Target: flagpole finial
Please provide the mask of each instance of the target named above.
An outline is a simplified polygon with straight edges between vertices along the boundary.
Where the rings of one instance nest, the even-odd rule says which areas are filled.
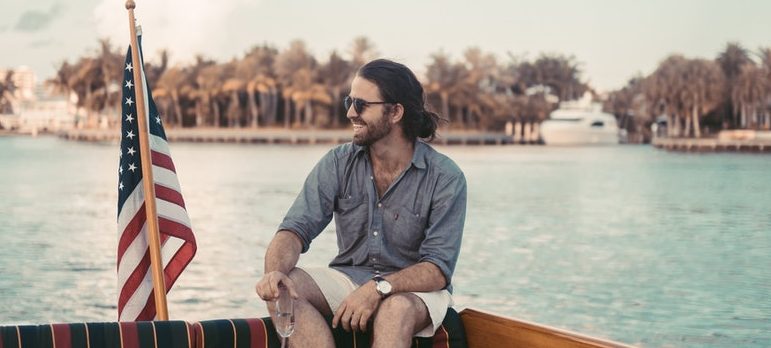
[[[132,0],[127,0],[125,6],[127,10],[130,10],[135,9],[136,5],[134,1]]]

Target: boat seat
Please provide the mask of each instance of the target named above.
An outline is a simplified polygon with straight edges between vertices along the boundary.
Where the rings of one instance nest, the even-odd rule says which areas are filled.
[[[193,348],[195,343],[193,326],[184,321],[156,321],[152,322],[119,322],[46,324],[40,325],[0,326],[0,348],[89,348],[103,347],[107,348],[130,347],[142,348],[146,347]]]
[[[270,347],[280,347],[280,339],[277,334],[270,318],[260,319],[227,319],[202,321],[194,324],[197,341],[196,347],[201,348],[234,347],[239,348]],[[459,315],[454,309],[449,308],[441,327],[437,329],[435,336],[428,338],[413,338],[412,348],[446,347],[453,348],[467,347],[465,332]],[[370,347],[372,339],[371,332],[364,332],[348,333],[338,326],[333,332],[336,348],[349,347],[365,348]],[[331,325],[331,318],[327,318],[329,324]]]
[[[231,319],[209,320],[192,323],[180,321],[77,323],[10,326],[0,326],[0,348],[175,348],[213,348],[226,347],[243,348],[280,347],[280,342],[270,318],[255,318],[251,319]],[[411,347],[419,348],[440,347],[466,347],[466,337],[462,322],[457,312],[450,307],[442,325],[432,338],[415,338]],[[371,333],[349,333],[339,327],[333,331],[336,347],[369,347],[372,339]]]

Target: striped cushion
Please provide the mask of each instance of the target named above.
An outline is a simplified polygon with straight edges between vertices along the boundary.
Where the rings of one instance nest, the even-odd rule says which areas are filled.
[[[280,341],[270,318],[260,319],[228,319],[204,321],[194,324],[197,341],[197,347],[202,348],[230,347],[243,348],[280,347]],[[460,317],[454,309],[450,308],[441,326],[432,338],[414,338],[412,348],[444,348],[467,347],[465,334]],[[371,332],[363,333],[359,332],[353,333],[346,332],[340,326],[332,331],[336,347],[352,347],[363,348],[370,347],[372,339]]]
[[[114,348],[154,348],[158,347],[181,348],[192,348],[194,344],[192,326],[183,321],[157,321],[156,322],[86,323],[54,324],[0,327],[0,348],[84,348],[97,347]]]
[[[194,324],[194,328],[196,337],[196,346],[200,348],[205,347],[232,347],[236,348],[267,347],[280,347],[280,341],[275,333],[275,329],[270,319],[254,319],[234,319],[212,320],[198,322]]]
[[[79,323],[12,326],[0,327],[0,348],[190,348],[194,347],[205,348],[233,347],[242,348],[280,347],[280,342],[270,318],[261,319],[230,319],[202,321],[191,325],[183,321],[130,322],[115,323]],[[432,338],[414,338],[412,348],[445,348],[466,347],[466,339],[460,316],[450,307],[442,325]],[[372,337],[370,333],[349,333],[339,327],[333,330],[334,339],[337,347],[353,347],[362,348],[371,346]]]

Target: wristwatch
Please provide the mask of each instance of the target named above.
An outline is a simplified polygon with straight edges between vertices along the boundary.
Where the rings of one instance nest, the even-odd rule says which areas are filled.
[[[372,278],[375,281],[376,285],[376,290],[381,297],[382,298],[384,298],[392,294],[392,286],[390,282],[389,282],[381,276],[377,275]]]

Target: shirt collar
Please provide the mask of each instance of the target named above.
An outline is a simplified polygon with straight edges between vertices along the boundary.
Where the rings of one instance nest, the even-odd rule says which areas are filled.
[[[414,148],[413,155],[411,162],[414,167],[421,169],[426,169],[426,154],[428,145],[423,142],[419,140],[415,140],[414,144]],[[368,147],[359,145],[353,144],[355,151],[355,157],[363,153],[368,153]]]

